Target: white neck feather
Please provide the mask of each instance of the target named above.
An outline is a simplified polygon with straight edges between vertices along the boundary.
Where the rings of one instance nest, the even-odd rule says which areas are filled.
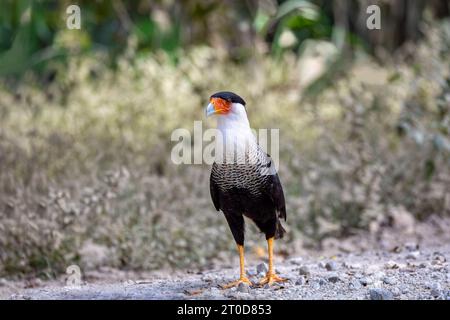
[[[233,152],[236,153],[238,159],[243,159],[246,153],[255,151],[258,147],[256,138],[251,130],[245,107],[240,104],[234,103],[229,113],[225,115],[219,115],[218,118],[217,129],[221,132],[222,141],[216,140],[216,151],[223,150],[223,146],[229,146],[234,145],[234,150],[229,150],[232,148],[226,147],[226,157],[233,157]],[[223,161],[223,153],[219,152],[216,152],[216,162],[220,162]]]

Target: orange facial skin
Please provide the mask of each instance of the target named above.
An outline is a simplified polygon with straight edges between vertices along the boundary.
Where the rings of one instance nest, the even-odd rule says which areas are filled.
[[[210,101],[210,103],[212,103],[214,107],[216,115],[217,114],[228,114],[231,109],[231,107],[232,103],[221,98],[211,98]]]

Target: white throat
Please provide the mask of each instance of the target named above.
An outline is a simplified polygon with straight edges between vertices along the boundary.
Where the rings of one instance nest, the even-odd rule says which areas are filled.
[[[229,162],[244,161],[248,158],[249,153],[254,153],[258,148],[257,141],[251,129],[245,108],[243,105],[234,102],[229,113],[225,115],[218,115],[217,129],[219,130],[220,136],[216,141],[216,154],[215,158],[217,163]],[[225,152],[220,152],[220,150],[225,150]]]

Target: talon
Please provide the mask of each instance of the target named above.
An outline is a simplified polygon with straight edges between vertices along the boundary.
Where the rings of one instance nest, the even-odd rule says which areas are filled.
[[[237,287],[240,283],[245,283],[251,286],[253,285],[251,281],[246,277],[242,277],[236,281],[230,283],[225,285],[221,285],[222,289],[228,289],[233,287]]]
[[[271,285],[274,283],[285,282],[289,279],[282,278],[277,275],[273,273],[267,273],[265,277],[259,282],[260,285],[264,285],[266,284]]]

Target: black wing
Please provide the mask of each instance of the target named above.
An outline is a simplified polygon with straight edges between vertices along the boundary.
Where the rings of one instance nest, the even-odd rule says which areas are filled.
[[[266,193],[270,198],[275,207],[275,208],[278,213],[278,217],[283,218],[286,222],[286,212],[285,199],[283,190],[278,174],[275,173],[274,175],[270,175],[269,182],[266,186]]]
[[[274,174],[270,175],[264,191],[271,200],[274,205],[277,212],[279,218],[283,218],[286,222],[286,210],[285,199],[283,189],[278,175],[274,170]],[[271,169],[275,170],[273,161],[268,153],[266,155],[269,161],[267,165]]]
[[[214,206],[218,212],[220,210],[219,191],[219,189],[213,178],[212,171],[213,173],[214,167],[215,165],[216,167],[216,163],[213,163],[213,170],[211,171],[210,180],[210,192],[211,196]]]

